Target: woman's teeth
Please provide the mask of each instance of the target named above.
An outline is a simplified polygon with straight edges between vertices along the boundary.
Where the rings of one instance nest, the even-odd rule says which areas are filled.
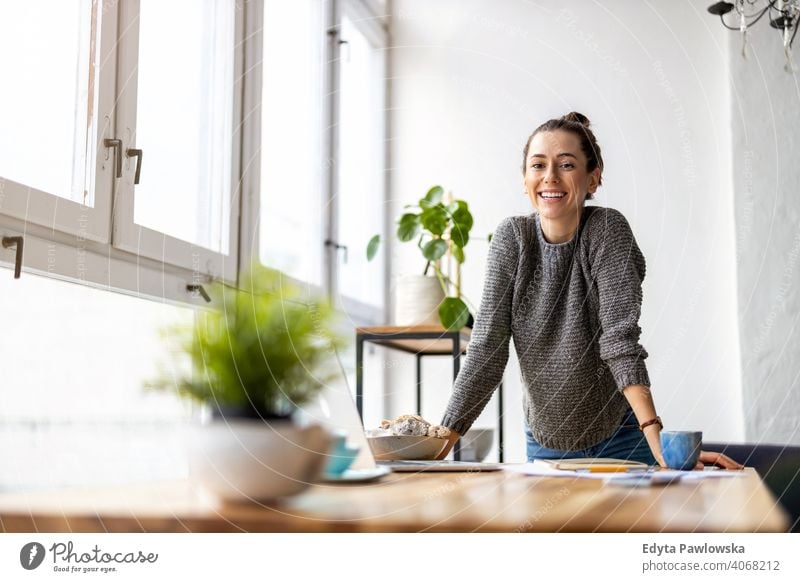
[[[556,199],[563,198],[566,194],[567,193],[543,192],[540,195],[540,196],[547,199]]]

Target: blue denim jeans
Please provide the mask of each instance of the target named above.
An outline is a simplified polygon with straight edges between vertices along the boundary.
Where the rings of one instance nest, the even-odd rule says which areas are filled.
[[[610,437],[593,446],[577,451],[565,451],[544,447],[535,440],[529,428],[526,423],[525,429],[527,444],[527,458],[529,463],[536,459],[561,459],[594,457],[625,459],[643,462],[654,466],[656,462],[640,429],[632,410],[625,415],[620,425]]]

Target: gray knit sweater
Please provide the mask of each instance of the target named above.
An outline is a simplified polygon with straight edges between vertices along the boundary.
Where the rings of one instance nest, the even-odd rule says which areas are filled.
[[[501,380],[508,359],[509,341],[513,337],[522,375],[525,417],[535,439],[546,447],[564,450],[581,450],[610,437],[630,408],[621,390],[632,384],[651,385],[644,361],[648,354],[639,343],[640,332],[639,321],[642,298],[641,284],[645,275],[645,261],[627,221],[619,211],[609,208],[585,206],[576,235],[568,242],[553,245],[544,239],[538,214],[505,218],[497,228],[490,246],[487,271],[481,304],[467,353],[441,424],[463,434],[474,423]]]

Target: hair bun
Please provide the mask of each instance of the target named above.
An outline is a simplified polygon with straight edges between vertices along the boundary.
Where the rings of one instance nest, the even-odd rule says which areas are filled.
[[[566,121],[578,123],[585,127],[589,128],[591,124],[589,119],[584,115],[578,112],[573,111],[561,117],[561,119]]]

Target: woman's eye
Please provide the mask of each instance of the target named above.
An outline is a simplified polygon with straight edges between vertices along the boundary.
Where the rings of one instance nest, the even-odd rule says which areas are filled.
[[[545,164],[541,163],[531,163],[530,168],[538,170],[544,168]],[[564,163],[559,166],[560,168],[567,169],[572,169],[574,168],[574,164],[570,163]]]

